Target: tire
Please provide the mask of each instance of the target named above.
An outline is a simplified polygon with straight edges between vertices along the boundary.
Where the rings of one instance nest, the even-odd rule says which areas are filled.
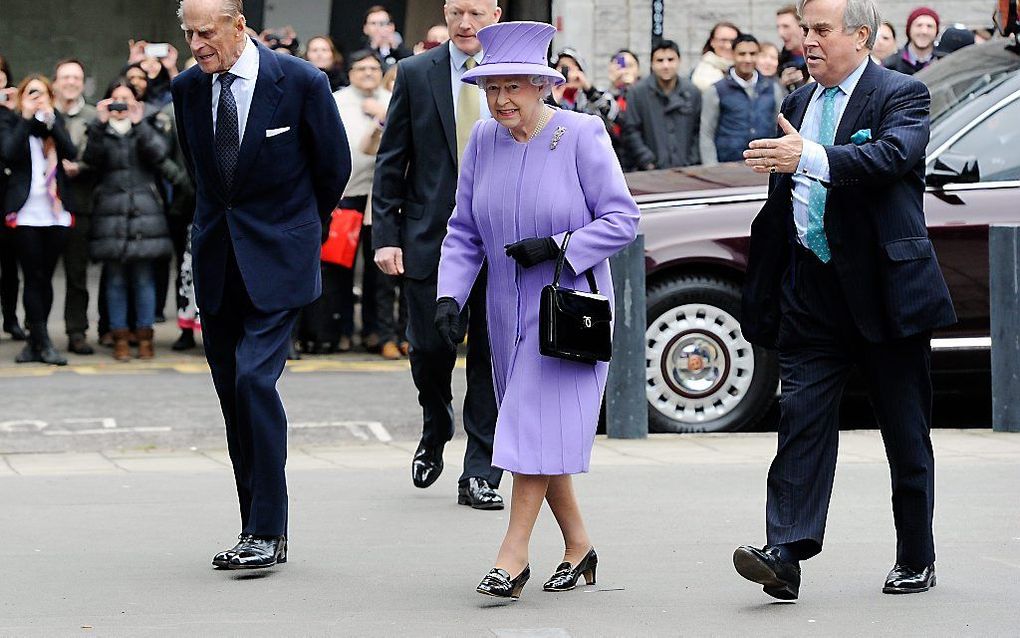
[[[646,390],[649,406],[649,427],[652,432],[725,432],[751,429],[765,416],[774,401],[778,380],[778,364],[775,353],[752,345],[742,337],[739,322],[741,292],[735,284],[724,279],[709,276],[685,275],[658,282],[647,289],[646,372]]]

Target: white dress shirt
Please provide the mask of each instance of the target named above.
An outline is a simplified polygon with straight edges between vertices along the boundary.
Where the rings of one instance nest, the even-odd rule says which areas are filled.
[[[813,92],[799,131],[803,139],[803,150],[796,172],[793,176],[793,213],[799,241],[805,247],[809,213],[808,208],[811,186],[814,181],[830,182],[830,172],[827,154],[823,146],[817,143],[822,116],[821,96],[826,88],[818,84]],[[835,126],[837,130],[842,117],[851,96],[870,61],[870,57],[865,57],[864,61],[845,79],[838,85],[840,89],[835,98],[836,119]]]
[[[490,117],[485,95],[481,88],[463,83],[461,79],[466,72],[465,63],[469,57],[474,57],[476,63],[480,63],[484,56],[484,51],[479,51],[475,56],[470,56],[455,46],[452,40],[448,42],[451,55],[451,74],[452,94],[456,120],[456,111],[461,90],[476,90],[480,92],[479,99],[479,107],[480,119],[485,119]]]
[[[259,69],[259,55],[258,48],[250,38],[246,36],[246,45],[241,55],[228,72],[238,77],[232,83],[230,88],[236,102],[239,128],[239,140],[243,141],[245,132],[246,124],[254,92]],[[217,112],[221,86],[218,80],[221,74],[215,72],[212,76],[212,117],[214,133],[217,121]]]
[[[62,205],[52,199],[46,179],[56,179],[56,175],[51,176],[47,175],[48,163],[44,150],[44,141],[37,136],[29,136],[29,144],[31,163],[31,178],[29,195],[25,203],[17,215],[17,225],[36,227],[61,226],[67,227],[71,225],[71,214],[64,209]],[[39,121],[45,121],[41,113],[37,113],[35,119]]]

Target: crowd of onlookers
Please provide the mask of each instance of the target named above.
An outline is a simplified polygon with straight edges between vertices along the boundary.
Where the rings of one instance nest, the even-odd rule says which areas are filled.
[[[59,61],[50,75],[34,73],[15,78],[8,60],[0,55],[0,191],[5,223],[0,229],[0,306],[5,334],[26,344],[16,360],[66,364],[48,332],[55,270],[62,261],[66,278],[64,321],[68,351],[84,355],[95,352],[87,337],[90,299],[97,296],[99,341],[119,360],[154,357],[153,325],[163,320],[168,295],[175,295],[179,333],[173,350],[193,349],[200,319],[193,296],[188,239],[195,195],[177,140],[169,88],[172,77],[195,61],[180,62],[174,46],[131,40],[124,67],[93,106],[84,97],[86,65],[73,57]],[[682,72],[681,46],[668,39],[653,43],[647,75],[635,53],[623,48],[608,58],[608,87],[595,86],[594,69],[573,47],[556,51],[549,62],[568,79],[547,98],[558,107],[591,114],[603,119],[624,171],[650,170],[739,160],[751,139],[774,135],[779,106],[787,93],[809,81],[797,9],[790,4],[776,12],[777,45],[755,37],[729,21],[714,25],[690,74]],[[446,25],[434,25],[419,42],[407,47],[386,7],[374,6],[365,13],[362,41],[341,51],[329,36],[317,35],[303,44],[291,27],[249,34],[282,54],[300,55],[328,75],[351,144],[354,172],[335,216],[354,211],[361,226],[356,259],[350,266],[323,261],[323,297],[304,310],[294,338],[297,353],[346,352],[358,346],[392,360],[407,354],[400,280],[373,267],[371,252],[371,189],[375,160],[398,62],[448,41]],[[909,75],[986,35],[955,26],[942,30],[939,14],[922,6],[909,14],[901,47],[894,24],[883,22],[871,57],[878,63]],[[89,266],[100,268],[98,294],[92,296],[88,283]],[[19,293],[23,301],[24,323],[17,315]]]

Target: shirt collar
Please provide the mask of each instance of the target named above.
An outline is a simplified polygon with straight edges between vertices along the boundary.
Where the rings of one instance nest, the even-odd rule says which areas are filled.
[[[463,68],[466,61],[469,57],[473,57],[477,63],[481,63],[484,56],[484,52],[480,50],[476,55],[470,56],[456,47],[451,39],[448,44],[451,56],[451,64],[455,70],[459,70]]]
[[[844,95],[850,96],[860,80],[870,61],[870,56],[866,56],[857,68],[838,85]],[[824,88],[819,84],[814,96],[816,100],[824,92]]]
[[[909,43],[905,48],[906,56],[905,56],[910,63],[914,65],[922,64],[930,62],[933,58],[935,52],[933,47],[932,51],[925,57],[923,58],[918,57],[914,51],[912,46]]]
[[[246,42],[245,47],[238,59],[229,70],[230,73],[246,80],[253,80],[257,79],[259,55],[258,49],[250,37],[246,37]],[[219,80],[220,73],[214,73],[212,80],[214,84]]]
[[[730,77],[740,86],[743,88],[755,88],[759,79],[758,71],[754,71],[751,80],[743,80],[736,72],[734,68],[730,68],[729,73]]]
[[[75,102],[64,114],[72,117],[77,116],[82,110],[86,104],[85,100],[83,96],[79,96],[79,98]]]

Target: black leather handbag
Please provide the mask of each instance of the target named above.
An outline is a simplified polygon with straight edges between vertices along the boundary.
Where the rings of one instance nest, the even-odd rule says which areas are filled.
[[[557,261],[553,283],[544,287],[541,294],[539,323],[541,332],[540,351],[542,355],[575,361],[590,363],[610,360],[612,351],[611,321],[612,313],[609,299],[599,293],[594,275],[589,268],[585,273],[591,292],[585,292],[559,286],[559,282],[571,233],[567,233],[564,238]]]

